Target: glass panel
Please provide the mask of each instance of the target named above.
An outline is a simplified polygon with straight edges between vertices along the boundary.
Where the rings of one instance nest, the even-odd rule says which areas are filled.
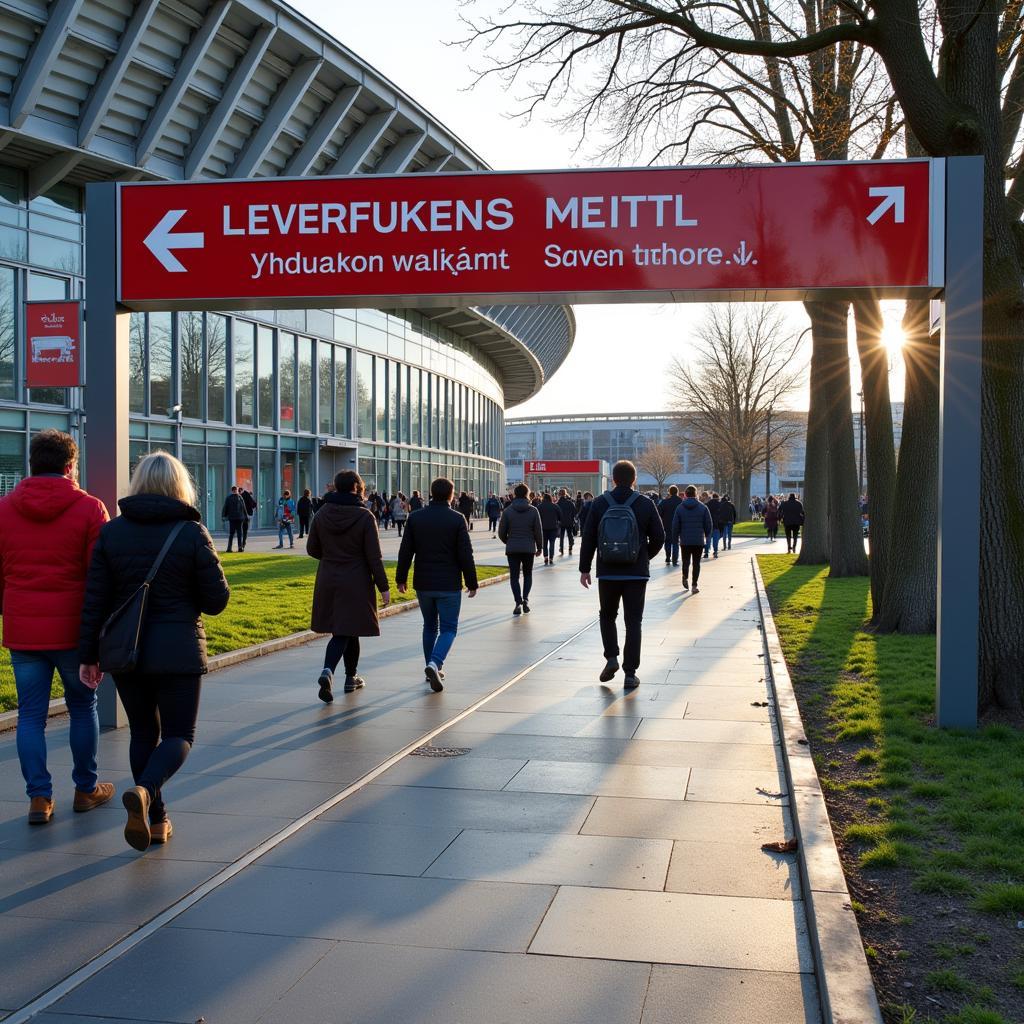
[[[374,388],[375,408],[375,439],[381,441],[387,440],[387,421],[386,417],[387,409],[387,361],[378,357],[375,361],[375,384]]]
[[[15,398],[16,349],[17,339],[16,328],[17,322],[17,309],[15,291],[16,276],[13,268],[0,267],[0,398],[11,400]]]
[[[187,312],[178,315],[178,345],[181,379],[181,393],[182,415],[187,418],[201,419],[203,415],[202,408],[202,384],[204,353],[203,348],[203,317],[201,313]]]
[[[399,369],[402,377],[400,441],[404,443],[410,443],[410,401],[411,371],[410,367],[406,366]]]
[[[29,237],[30,259],[33,264],[72,274],[81,274],[82,248],[80,243],[56,238],[30,232]]]
[[[274,475],[275,455],[273,451],[261,451],[259,453],[259,467],[256,497],[258,502],[258,509],[255,516],[258,526],[262,528],[272,527],[274,523],[277,496]]]
[[[280,430],[294,430],[296,423],[296,367],[295,336],[289,333],[279,332],[278,338]]]
[[[253,393],[255,368],[254,363],[254,325],[243,321],[235,320],[233,327],[233,353],[235,404],[235,423],[252,426],[254,420]]]
[[[258,345],[257,358],[259,405],[259,426],[274,427],[274,380],[273,376],[274,356],[274,334],[273,329],[261,326],[257,328]]]
[[[410,431],[409,440],[411,444],[417,445],[422,443],[421,432],[421,392],[420,387],[421,371],[415,368],[411,370],[408,404],[410,419]]]
[[[258,498],[257,485],[257,476],[258,454],[256,448],[238,447],[236,451],[236,472],[234,482],[237,486],[248,491]]]
[[[298,338],[298,387],[299,429],[311,433],[315,431],[315,419],[316,411],[313,406],[313,340],[308,338]]]
[[[399,364],[389,361],[388,368],[388,401],[389,439],[393,442],[400,441],[398,427],[400,413],[399,394]]]
[[[330,434],[332,430],[332,411],[334,398],[333,391],[333,365],[332,352],[333,346],[321,343],[318,350],[318,375],[319,433],[324,434]]]
[[[209,528],[220,528],[220,514],[226,498],[228,469],[227,448],[210,445],[207,450],[207,466],[205,504],[201,509],[205,521]]]
[[[188,470],[196,491],[196,506],[202,513],[206,491],[205,447],[201,445],[187,445],[182,445],[182,460]]]
[[[145,317],[143,313],[134,312],[130,314],[129,327],[129,407],[131,412],[145,413]]]
[[[431,374],[431,424],[429,446],[433,448],[441,447],[440,433],[442,395],[440,385],[441,379],[435,374]]]
[[[207,387],[207,420],[224,422],[226,418],[226,359],[227,317],[215,314],[206,314]]]
[[[153,313],[148,315],[149,335],[149,371],[150,393],[150,414],[158,416],[168,416],[173,405],[172,396],[172,319],[170,313]]]
[[[341,348],[335,348],[335,435],[347,437],[351,435],[348,420],[348,394],[349,364],[349,353],[347,349]]]
[[[25,438],[24,434],[3,431],[0,435],[0,496],[9,493],[25,475]]]
[[[356,359],[357,373],[356,385],[357,391],[358,437],[365,439],[373,439],[373,357],[367,353],[359,352]]]

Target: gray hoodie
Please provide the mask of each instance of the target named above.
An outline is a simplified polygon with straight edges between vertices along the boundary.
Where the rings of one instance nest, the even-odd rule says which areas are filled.
[[[503,511],[498,528],[498,537],[506,546],[506,554],[534,554],[543,548],[543,534],[539,511],[525,498],[517,498]]]

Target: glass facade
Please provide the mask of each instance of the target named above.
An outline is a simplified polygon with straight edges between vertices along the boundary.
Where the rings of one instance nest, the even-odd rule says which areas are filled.
[[[231,483],[245,484],[257,496],[257,525],[270,528],[280,490],[322,490],[338,469],[358,466],[370,488],[424,492],[435,475],[450,475],[457,487],[482,495],[504,484],[504,397],[497,368],[467,340],[413,311],[323,309],[233,313],[132,313],[129,318],[130,460],[155,450],[179,452],[194,478],[201,513],[210,528],[220,529],[220,510]],[[82,297],[83,221],[80,190],[64,187],[28,202],[23,172],[0,166],[0,495],[11,489],[27,472],[27,437],[50,426],[79,433],[83,389],[26,389],[23,383],[24,299]]]

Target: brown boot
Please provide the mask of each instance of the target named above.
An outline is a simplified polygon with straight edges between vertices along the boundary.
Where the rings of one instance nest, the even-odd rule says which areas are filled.
[[[151,843],[155,844],[163,844],[167,842],[173,834],[173,827],[169,818],[162,821],[150,824]]]
[[[28,821],[30,825],[39,825],[49,823],[53,814],[55,804],[53,799],[41,796],[31,797],[30,808],[28,814]]]
[[[124,831],[125,840],[132,847],[140,852],[147,850],[151,842],[151,834],[148,819],[150,800],[149,792],[143,787],[135,786],[125,792],[122,797],[122,802],[128,813],[128,817]]]
[[[73,806],[74,811],[80,813],[89,811],[109,801],[115,792],[113,784],[106,782],[98,782],[93,792],[89,793],[76,789]]]

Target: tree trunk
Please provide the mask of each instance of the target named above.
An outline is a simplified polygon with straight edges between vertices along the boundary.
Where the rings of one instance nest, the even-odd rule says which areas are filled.
[[[876,605],[875,624],[879,632],[924,633],[934,632],[936,623],[936,558],[938,491],[939,359],[938,337],[929,337],[929,302],[920,300],[907,301],[903,325],[906,340],[904,351],[906,374],[903,425],[894,500],[895,509],[905,510],[900,544],[892,546],[889,558],[888,575],[880,609]],[[872,543],[874,549],[874,497],[870,506]]]
[[[870,520],[870,571],[873,618],[877,617],[883,606],[883,593],[888,581],[888,570],[893,536],[896,481],[897,472],[889,385],[887,352],[881,340],[882,318],[878,302],[872,298],[853,302],[864,399],[864,451],[861,456],[865,460]]]
[[[745,521],[750,519],[749,509],[751,494],[751,474],[749,470],[739,474],[737,481],[738,485],[731,495],[733,502],[736,507],[738,521]]]
[[[803,565],[828,564],[830,547],[828,507],[828,426],[826,404],[824,349],[820,341],[824,303],[805,302],[805,307],[812,324],[812,349],[809,387],[810,391],[804,472],[803,502],[806,516],[797,563]]]

